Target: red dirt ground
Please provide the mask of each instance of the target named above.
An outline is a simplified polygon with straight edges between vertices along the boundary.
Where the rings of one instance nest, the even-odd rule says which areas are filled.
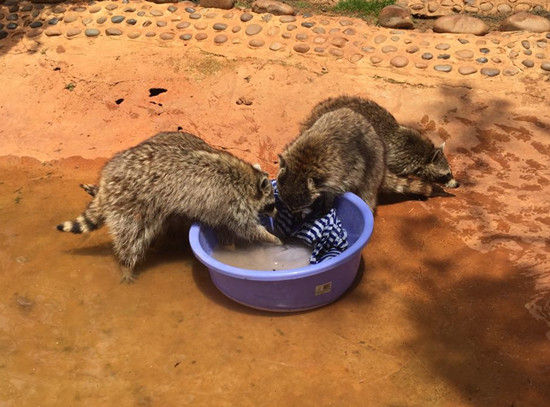
[[[218,55],[191,47],[166,46],[152,42],[116,41],[104,36],[93,43],[84,38],[43,42],[35,53],[26,53],[22,43],[0,56],[3,81],[0,97],[0,298],[0,406],[70,405],[167,406],[175,405],[302,406],[542,406],[550,404],[549,190],[550,118],[548,83],[540,76],[449,79],[426,72],[412,73],[291,54],[284,60],[271,59],[269,51],[255,50],[253,56]],[[297,134],[298,124],[318,100],[346,92],[371,97],[389,109],[402,122],[422,129],[437,142],[445,139],[452,168],[462,185],[453,198],[403,202],[379,207],[373,238],[363,253],[363,278],[351,292],[331,306],[307,313],[278,315],[250,310],[225,298],[214,288],[204,267],[194,259],[188,247],[157,247],[152,251],[135,285],[121,285],[105,229],[85,237],[57,233],[55,225],[80,213],[89,198],[78,187],[79,182],[94,182],[102,163],[114,153],[162,130],[176,130],[178,126],[275,173],[277,152]],[[169,91],[153,98],[147,95],[151,87],[163,87]],[[250,106],[235,104],[241,96],[252,102]]]

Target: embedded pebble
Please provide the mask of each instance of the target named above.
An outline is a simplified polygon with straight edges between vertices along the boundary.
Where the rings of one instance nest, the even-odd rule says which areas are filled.
[[[546,71],[550,71],[550,62],[544,62],[542,63],[541,64],[541,69],[545,70]]]
[[[519,69],[515,67],[510,67],[512,68],[507,68],[503,70],[503,75],[508,76],[513,76],[520,72],[520,70]]]
[[[525,50],[522,52],[526,55],[532,55],[532,51],[530,50]]]
[[[496,63],[500,63],[502,62],[500,58],[496,57],[492,57],[494,58],[491,58],[492,62]]]
[[[371,63],[376,64],[380,63],[383,60],[380,58],[375,56],[371,56],[370,59]]]
[[[176,7],[172,5],[168,7],[167,10],[173,13],[173,12],[177,11],[177,7]]]
[[[81,29],[77,28],[70,28],[66,31],[66,35],[69,37],[72,37],[77,35],[81,33],[82,32]]]
[[[190,14],[189,17],[189,18],[194,19],[200,19],[202,17],[201,14],[197,13],[192,13],[194,14]]]
[[[195,36],[195,39],[199,41],[205,40],[208,37],[206,33],[201,33],[203,32],[199,33],[198,32]]]
[[[262,28],[260,25],[256,24],[252,24],[248,26],[247,27],[245,31],[246,34],[251,36],[254,35],[258,34],[262,29]]]
[[[279,21],[282,23],[287,23],[294,22],[296,21],[296,17],[287,15],[279,17]]]
[[[156,36],[156,32],[152,31],[148,31],[145,35],[145,36],[151,38],[149,37],[153,37]]]
[[[286,32],[281,35],[281,36],[286,39],[290,39],[291,38],[291,34],[287,32]]]
[[[344,52],[340,49],[334,48],[330,48],[329,51],[329,53],[335,56],[340,57],[344,55]]]
[[[50,18],[52,19],[48,20],[48,24],[51,25],[56,25],[58,23],[59,19],[54,17],[55,18]]]
[[[306,44],[300,43],[296,44],[295,44],[293,48],[294,50],[295,51],[299,53],[305,53],[309,51],[310,50],[310,46]]]
[[[491,51],[487,48],[480,48],[479,51],[484,54],[487,54]]]
[[[433,69],[439,72],[449,72],[452,70],[452,66],[450,65],[435,65]]]
[[[16,14],[9,14],[6,19],[8,21],[14,21],[18,20],[18,15]]]
[[[159,27],[165,27],[167,24],[167,22],[165,21],[157,21],[156,25]]]
[[[226,42],[228,38],[225,34],[219,34],[214,37],[214,42],[217,44],[221,44]]]
[[[383,42],[387,39],[387,37],[383,35],[377,35],[374,39],[375,44],[379,44]]]
[[[431,60],[433,57],[434,56],[430,53],[427,52],[422,54],[422,59],[429,60]]]
[[[153,22],[149,20],[145,20],[142,25],[143,27],[147,27],[151,25],[152,23]]]
[[[116,15],[118,16],[114,16],[111,18],[111,22],[117,24],[122,22],[125,18],[124,16]]]
[[[439,50],[446,50],[450,48],[450,45],[446,43],[440,43],[436,45],[435,48]]]
[[[100,33],[101,32],[97,29],[93,28],[90,28],[85,30],[85,35],[89,37],[95,37],[99,35]]]
[[[145,12],[143,11],[141,11],[137,13],[138,14],[136,15],[141,17],[145,15]]]
[[[106,34],[110,36],[118,36],[122,34],[122,31],[120,29],[116,28],[107,28],[106,30]]]
[[[326,42],[326,38],[322,37],[315,37],[313,41],[314,43],[318,44],[322,44]]]
[[[61,35],[61,30],[58,28],[49,28],[44,32],[46,36],[57,36]]]
[[[342,48],[348,41],[346,38],[342,37],[336,37],[331,40],[331,44],[337,47]]]
[[[65,24],[74,23],[76,21],[77,17],[74,15],[70,15],[63,17],[63,21]]]
[[[296,36],[296,40],[301,41],[306,41],[308,39],[308,35],[306,34],[297,34]]]
[[[198,30],[204,30],[208,27],[207,23],[203,22],[199,22],[199,23],[194,24],[194,27]]]
[[[408,63],[409,62],[407,58],[403,56],[396,56],[390,60],[390,64],[398,68],[406,66]]]
[[[314,50],[314,52],[320,53],[324,53],[325,49],[326,48],[320,47],[315,47]]]
[[[223,18],[230,19],[232,19],[234,15],[232,14],[234,13],[227,13],[223,15]]]
[[[481,74],[491,77],[492,77],[496,76],[500,74],[500,70],[495,68],[482,68],[480,72],[481,72]]]
[[[184,29],[189,27],[190,25],[190,23],[188,22],[181,22],[176,25],[176,28],[180,29]]]
[[[102,24],[106,22],[107,18],[106,20],[106,17],[102,17],[104,16],[100,17],[95,21],[99,24]]]
[[[254,47],[252,48],[257,48],[263,46],[265,43],[265,41],[261,39],[253,39],[249,41],[249,46]]]
[[[112,4],[108,4],[105,8],[110,11],[111,11],[117,8],[119,6]]]
[[[479,57],[481,58],[477,58],[476,61],[479,63],[487,63],[488,61],[488,59],[484,57]]]
[[[412,45],[408,47],[407,46],[406,52],[409,53],[416,53],[419,49],[416,45]]]
[[[269,27],[267,33],[269,36],[273,36],[277,34],[280,30],[280,28],[276,26],[272,26],[274,27]]]
[[[133,31],[131,32],[130,32],[126,35],[131,39],[135,39],[139,37],[141,33],[138,31]]]
[[[462,44],[467,44],[470,42],[466,39],[462,38],[458,38],[458,41]]]
[[[247,22],[251,20],[253,17],[253,15],[249,13],[245,13],[240,16],[240,20],[243,22]]]
[[[36,21],[32,22],[29,26],[32,28],[38,28],[43,26],[43,23],[40,21]]]
[[[16,29],[18,26],[18,24],[16,23],[10,22],[12,23],[7,24],[6,28],[12,30]]]
[[[195,13],[196,10],[195,9],[191,7],[187,7],[186,9],[185,7],[185,11],[190,14]]]
[[[534,62],[533,61],[529,59],[526,59],[522,61],[522,64],[526,67],[530,68],[534,66]]]
[[[297,26],[293,24],[288,24],[287,27],[287,31],[292,31],[298,28],[297,27]]]
[[[239,26],[235,26],[232,28],[232,32],[235,33],[239,32],[241,29],[241,27]]]
[[[366,47],[362,47],[361,50],[366,53],[373,53],[375,50],[375,48],[371,46],[364,46]]]
[[[313,22],[302,22],[301,25],[302,26],[306,28],[310,28],[314,26],[316,24]]]
[[[395,46],[387,45],[389,46],[385,46],[381,49],[383,53],[388,53],[397,51],[397,48]]]
[[[156,16],[156,17],[164,15],[162,11],[153,9],[153,10],[150,11],[150,13],[152,16]]]
[[[326,32],[326,30],[324,28],[320,27],[314,27],[312,31],[317,34],[325,34]]]
[[[277,42],[273,42],[269,47],[269,49],[273,51],[277,51],[281,49],[284,46],[281,43]]]
[[[477,69],[473,67],[469,66],[461,66],[458,70],[459,73],[463,75],[469,75],[474,73],[477,72]]]
[[[31,29],[26,32],[27,37],[28,37],[32,38],[37,36],[41,34],[42,32],[42,30],[38,29]]]
[[[445,60],[450,58],[450,54],[440,54],[436,57],[439,59],[443,59]]]
[[[352,21],[348,20],[341,20],[340,23],[340,25],[345,26],[349,26],[353,24]]]
[[[138,22],[137,21],[136,19],[130,19],[126,20],[126,23],[129,25],[134,25]]]
[[[218,15],[215,13],[208,13],[204,16],[207,18],[211,19],[216,17]]]
[[[522,40],[524,41],[521,41],[522,46],[526,49],[530,49],[530,42],[526,40]]]
[[[464,50],[460,50],[455,53],[458,58],[461,59],[469,59],[473,58],[474,54],[473,51],[466,49]]]
[[[191,39],[192,37],[192,35],[190,34],[181,34],[179,38],[186,41]]]
[[[7,37],[8,36],[8,32],[4,31],[1,31],[0,29],[0,39],[3,39]]]
[[[87,10],[91,13],[96,13],[100,11],[101,9],[101,7],[97,5],[95,5],[91,7]]]
[[[173,39],[175,35],[172,33],[165,32],[160,34],[160,38],[164,40],[169,40]]]
[[[218,31],[222,31],[226,29],[227,28],[227,24],[220,23],[216,23],[213,25],[213,29]]]
[[[362,59],[363,57],[363,55],[359,54],[355,54],[351,56],[349,60],[351,61],[349,62],[355,63]]]

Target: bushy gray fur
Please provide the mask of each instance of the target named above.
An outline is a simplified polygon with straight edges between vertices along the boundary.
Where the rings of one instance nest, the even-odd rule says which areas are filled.
[[[266,173],[226,152],[214,149],[198,137],[187,133],[160,133],[136,146],[115,155],[103,168],[98,185],[81,185],[93,198],[86,210],[75,220],[58,225],[58,230],[75,233],[88,232],[106,223],[113,238],[115,254],[122,267],[123,281],[132,281],[135,266],[141,260],[152,241],[164,228],[168,218],[173,215],[182,216],[191,221],[198,221],[224,233],[231,233],[237,238],[248,241],[259,241],[281,244],[280,240],[265,229],[259,222],[259,214],[274,214],[274,193]]]
[[[385,109],[373,101],[365,98],[346,96],[341,96],[333,98],[326,99],[315,106],[307,120],[302,125],[302,131],[311,128],[321,116],[328,112],[343,108],[348,108],[363,116],[372,126],[385,143],[386,151],[386,163],[390,173],[402,177],[411,175],[416,176],[425,181],[441,183],[448,187],[454,188],[459,186],[453,175],[443,150],[444,143],[441,147],[434,146],[433,142],[414,129],[400,125],[394,117]]]

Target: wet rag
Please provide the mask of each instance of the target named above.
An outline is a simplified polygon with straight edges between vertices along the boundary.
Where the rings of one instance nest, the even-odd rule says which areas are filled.
[[[313,248],[310,260],[310,264],[316,264],[328,259],[336,256],[348,248],[347,235],[340,218],[336,215],[336,211],[333,207],[328,213],[321,217],[316,219],[296,219],[279,197],[276,180],[272,180],[276,204],[277,214],[274,220],[274,225],[275,231],[287,237],[294,237],[304,242]]]

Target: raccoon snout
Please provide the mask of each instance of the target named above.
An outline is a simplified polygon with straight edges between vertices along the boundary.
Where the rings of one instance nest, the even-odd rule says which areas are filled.
[[[446,187],[451,188],[458,188],[460,185],[458,181],[457,182],[454,178],[450,180],[445,184]]]

